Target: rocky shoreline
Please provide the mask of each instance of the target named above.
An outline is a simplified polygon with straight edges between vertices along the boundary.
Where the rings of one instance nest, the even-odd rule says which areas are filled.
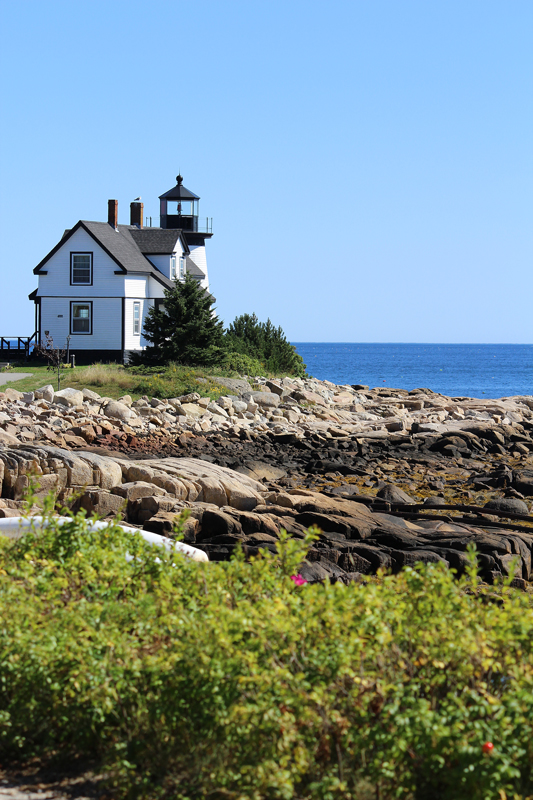
[[[514,585],[525,589],[532,577],[533,517],[529,515],[533,486],[533,396],[493,399],[449,398],[426,389],[406,390],[337,385],[315,379],[239,380],[216,378],[229,392],[214,402],[197,394],[164,400],[153,398],[111,400],[88,390],[42,388],[36,393],[21,393],[10,387],[0,393],[0,517],[19,516],[32,475],[39,481],[38,496],[53,491],[61,503],[106,517],[118,514],[129,523],[153,532],[171,535],[175,518],[185,507],[191,511],[185,527],[185,541],[204,550],[211,560],[227,560],[239,542],[248,558],[264,548],[274,551],[281,528],[300,539],[311,524],[322,530],[300,569],[304,579],[350,582],[383,568],[395,571],[418,562],[442,562],[461,573],[468,566],[467,547],[475,544],[482,578],[490,583],[512,573]]]

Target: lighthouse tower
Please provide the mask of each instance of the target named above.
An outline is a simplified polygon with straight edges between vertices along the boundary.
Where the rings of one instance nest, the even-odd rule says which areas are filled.
[[[208,290],[207,265],[205,247],[206,240],[212,237],[212,218],[199,219],[199,203],[200,197],[183,186],[183,177],[179,174],[176,178],[176,185],[159,197],[160,203],[160,228],[165,229],[178,229],[182,231],[190,251],[186,261],[187,272],[198,280]]]

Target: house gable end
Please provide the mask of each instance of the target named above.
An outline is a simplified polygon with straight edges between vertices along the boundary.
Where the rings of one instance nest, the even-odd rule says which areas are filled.
[[[71,229],[69,230],[57,244],[33,270],[34,274],[47,274],[41,269],[69,240],[81,227],[96,243],[119,267],[117,274],[126,274],[127,270],[113,254],[94,234],[81,220]]]

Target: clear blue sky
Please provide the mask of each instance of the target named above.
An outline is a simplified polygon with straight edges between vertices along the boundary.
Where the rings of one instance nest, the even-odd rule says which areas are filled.
[[[237,0],[69,1],[3,0],[0,20],[1,84],[0,336],[33,333],[33,305],[26,297],[37,285],[32,269],[78,219],[106,220],[108,198],[119,199],[119,222],[128,222],[129,201],[141,194],[147,215],[158,215],[158,195],[171,188],[180,169],[186,186],[201,197],[200,214],[214,217],[214,235],[207,248],[210,279],[219,315],[227,324],[239,313],[252,312],[281,326],[292,341],[411,342],[533,342],[533,47],[533,3],[529,0]]]

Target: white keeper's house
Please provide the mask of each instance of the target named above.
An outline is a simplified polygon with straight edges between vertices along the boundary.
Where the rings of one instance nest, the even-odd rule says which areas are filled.
[[[58,243],[34,269],[34,274],[38,275],[38,288],[28,296],[35,304],[36,340],[41,343],[49,334],[53,339],[55,347],[68,347],[79,363],[126,360],[130,351],[142,350],[146,345],[142,332],[144,319],[150,308],[164,306],[164,290],[174,288],[174,281],[183,279],[187,271],[209,293],[205,243],[212,235],[212,220],[199,220],[199,197],[184,187],[182,177],[178,174],[176,186],[160,196],[160,227],[143,227],[143,203],[135,201],[130,204],[130,225],[118,224],[118,201],[108,200],[108,222],[78,221],[74,227],[66,231]]]

